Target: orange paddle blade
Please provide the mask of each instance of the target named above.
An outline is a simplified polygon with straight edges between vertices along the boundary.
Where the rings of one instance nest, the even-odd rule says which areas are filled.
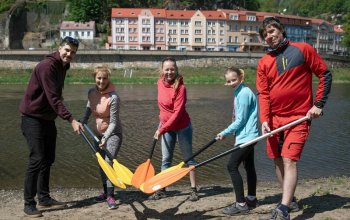
[[[141,184],[155,175],[155,171],[150,159],[147,159],[147,161],[138,166],[132,178],[131,183],[134,187],[139,188]]]
[[[174,183],[184,177],[186,174],[195,169],[195,166],[191,166],[187,168],[182,168],[170,171],[162,174],[163,175],[158,175],[153,177],[146,181],[143,185],[143,192],[150,194],[155,192]]]

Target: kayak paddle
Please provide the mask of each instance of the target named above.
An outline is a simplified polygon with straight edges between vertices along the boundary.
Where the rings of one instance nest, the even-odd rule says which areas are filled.
[[[143,185],[143,192],[148,193],[152,193],[170,185],[179,180],[191,171],[212,161],[220,158],[241,148],[243,148],[259,141],[281,131],[285,129],[298,124],[309,119],[306,115],[305,117],[301,118],[283,126],[263,135],[260,136],[243,144],[237,146],[227,151],[213,157],[194,166],[191,166],[187,168],[182,168],[170,171],[165,173],[161,175],[155,176],[146,181]]]
[[[110,153],[106,148],[102,148],[105,152],[110,161],[113,161],[113,168],[117,176],[124,183],[128,185],[131,185],[131,181],[133,174],[128,168],[118,162]],[[100,140],[88,126],[87,124],[84,124],[84,127],[88,132],[94,139],[97,143],[100,143]],[[115,155],[116,156],[118,152],[116,152]],[[119,148],[118,149],[119,151]]]
[[[127,188],[126,187],[124,183],[119,179],[111,166],[104,160],[99,152],[97,152],[97,151],[93,145],[86,136],[84,132],[81,129],[80,132],[83,138],[88,144],[92,150],[95,154],[97,158],[97,160],[100,166],[108,178],[114,185],[123,189]]]

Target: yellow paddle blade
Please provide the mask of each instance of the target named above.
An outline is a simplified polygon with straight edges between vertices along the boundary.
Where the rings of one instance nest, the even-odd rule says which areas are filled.
[[[140,191],[144,192],[144,183],[142,183],[139,188],[140,190]]]
[[[124,183],[118,178],[115,172],[111,166],[104,160],[100,154],[100,153],[97,152],[95,155],[96,155],[98,162],[100,166],[110,181],[116,186],[123,189],[126,189],[126,187]]]
[[[179,164],[168,168],[162,171],[155,176],[161,175],[168,172],[182,168],[185,164],[186,163],[183,162],[179,163]]]
[[[126,167],[118,162],[116,159],[113,159],[113,168],[116,174],[123,182],[124,183],[128,185],[132,185],[131,181],[134,174]]]

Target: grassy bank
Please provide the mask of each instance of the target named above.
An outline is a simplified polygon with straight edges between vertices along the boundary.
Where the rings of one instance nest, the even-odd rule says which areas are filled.
[[[157,69],[136,68],[126,72],[122,69],[112,69],[112,81],[117,84],[155,84],[159,76],[159,70]],[[223,77],[224,67],[220,68],[199,68],[181,67],[180,72],[184,75],[186,84],[223,84]],[[0,84],[26,84],[28,81],[32,70],[28,69],[24,70],[0,69]],[[70,69],[66,78],[66,83],[71,84],[89,84],[94,82],[91,75],[92,71],[91,69]],[[350,68],[339,68],[331,70],[333,74],[333,82],[340,83],[350,83]],[[252,69],[245,69],[246,75],[246,83],[255,83],[255,78],[256,70],[251,68]]]

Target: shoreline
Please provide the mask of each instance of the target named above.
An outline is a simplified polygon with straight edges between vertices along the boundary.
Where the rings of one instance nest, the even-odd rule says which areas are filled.
[[[39,219],[120,219],[128,220],[129,219],[259,219],[259,217],[268,217],[271,211],[280,199],[281,195],[281,191],[277,183],[272,181],[260,181],[257,187],[257,197],[259,201],[259,206],[247,215],[233,217],[222,214],[222,210],[233,203],[235,199],[231,184],[221,185],[199,185],[199,190],[200,200],[193,202],[187,201],[187,197],[189,193],[189,187],[175,184],[167,188],[167,193],[168,197],[158,200],[148,200],[148,195],[130,186],[127,190],[116,189],[116,198],[120,203],[117,210],[108,210],[105,203],[95,203],[92,198],[101,192],[101,188],[53,188],[51,191],[51,196],[56,199],[67,203],[67,208],[59,210],[47,210],[43,212],[44,217]],[[295,195],[298,199],[301,210],[291,214],[291,219],[345,219],[350,213],[350,177],[346,176],[338,177],[326,177],[314,179],[305,179],[299,180]],[[2,199],[0,210],[0,219],[24,219],[23,206],[23,190],[0,189],[0,195]]]

